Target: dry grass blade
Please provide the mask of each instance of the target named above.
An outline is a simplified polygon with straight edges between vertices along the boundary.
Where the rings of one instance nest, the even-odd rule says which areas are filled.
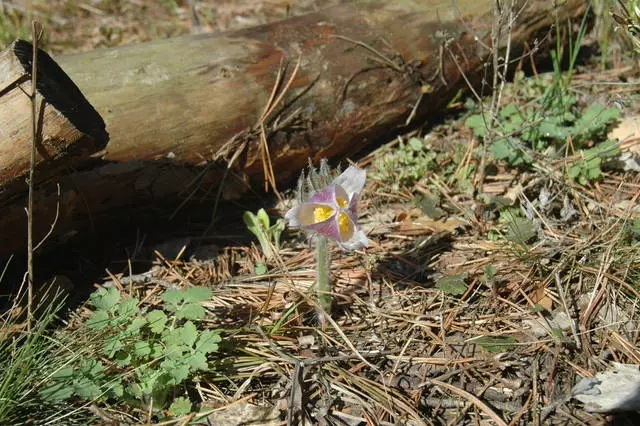
[[[502,426],[507,426],[507,423],[500,417],[487,405],[475,396],[470,393],[450,384],[441,381],[436,379],[430,379],[425,383],[431,384],[442,387],[449,390],[453,393],[459,395],[473,404],[492,419],[497,425]]]

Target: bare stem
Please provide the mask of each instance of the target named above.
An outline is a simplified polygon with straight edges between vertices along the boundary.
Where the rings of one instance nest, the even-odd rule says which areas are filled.
[[[328,250],[328,238],[323,235],[318,235],[316,242],[317,277],[316,282],[316,291],[319,305],[325,313],[330,314],[331,309],[332,298],[330,280],[330,264]]]
[[[28,200],[27,213],[28,217],[27,228],[28,284],[27,317],[27,325],[29,331],[33,321],[33,297],[34,267],[33,222],[33,204],[34,180],[36,156],[37,117],[37,59],[39,30],[39,26],[36,21],[32,21],[32,60],[30,100],[31,104],[32,142],[30,157],[30,165],[28,183]]]

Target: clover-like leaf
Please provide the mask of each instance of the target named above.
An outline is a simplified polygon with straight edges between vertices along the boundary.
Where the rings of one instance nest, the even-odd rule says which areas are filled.
[[[186,397],[176,397],[173,401],[169,407],[169,411],[172,415],[177,416],[185,415],[191,412],[192,404],[190,400]]]
[[[110,317],[107,311],[102,310],[94,311],[87,321],[86,324],[88,328],[96,330],[101,330],[105,328],[109,323]]]
[[[123,348],[123,344],[121,341],[121,336],[117,335],[113,335],[106,338],[103,349],[104,354],[111,358],[112,358],[117,351]]]
[[[127,351],[121,350],[115,353],[115,361],[117,365],[121,367],[125,367],[131,365],[132,357],[130,353]]]
[[[97,309],[102,310],[108,311],[116,306],[120,299],[120,292],[114,287],[110,287],[108,288],[101,288],[95,292],[91,294],[90,298],[94,305]]]
[[[188,303],[176,310],[175,314],[176,318],[180,319],[184,318],[185,319],[203,319],[206,313],[204,308],[198,303]]]
[[[221,340],[221,336],[218,333],[211,330],[205,330],[201,332],[199,337],[195,346],[195,350],[199,352],[206,353],[212,352],[218,350],[218,344]]]
[[[467,127],[473,130],[475,135],[479,137],[484,137],[486,134],[486,124],[484,119],[481,114],[475,114],[471,115],[466,119],[465,124]]]
[[[197,286],[198,287],[191,287],[185,290],[183,294],[183,300],[186,302],[190,302],[192,303],[205,301],[210,299],[212,295],[212,291],[210,288]]]
[[[151,354],[151,344],[147,341],[139,341],[134,343],[134,353],[137,357],[142,358],[147,356]]]
[[[161,297],[163,301],[173,306],[178,306],[183,299],[184,298],[184,294],[182,291],[178,290],[167,290],[169,291],[165,291]]]
[[[156,309],[149,312],[146,317],[149,325],[152,332],[158,334],[162,332],[165,328],[165,326],[168,320],[167,315],[161,310]]]
[[[146,318],[142,317],[135,317],[127,327],[126,329],[126,333],[130,335],[138,334],[142,328],[147,322]]]
[[[185,359],[185,362],[194,370],[200,370],[204,371],[208,370],[208,365],[206,357],[203,353],[199,352],[194,352]]]
[[[467,288],[465,281],[468,276],[468,273],[461,273],[459,274],[445,276],[441,277],[436,283],[436,287],[446,293],[454,295],[461,295],[466,292]]]
[[[191,321],[187,321],[180,329],[180,334],[183,345],[190,347],[195,343],[198,336],[198,331],[195,325]]]
[[[117,313],[120,319],[125,319],[135,315],[139,312],[138,303],[139,303],[138,299],[134,298],[126,298],[128,299],[121,300],[118,304],[117,309]]]

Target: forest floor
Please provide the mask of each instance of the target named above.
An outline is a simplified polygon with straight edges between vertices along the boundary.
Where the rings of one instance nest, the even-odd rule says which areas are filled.
[[[368,249],[349,252],[330,245],[334,304],[330,315],[319,314],[313,294],[316,267],[313,244],[297,230],[262,232],[267,244],[259,244],[242,221],[244,210],[258,211],[260,204],[225,206],[225,236],[205,243],[192,234],[156,231],[151,245],[135,235],[97,262],[110,268],[106,277],[73,286],[99,289],[64,312],[41,314],[56,324],[37,331],[48,338],[27,349],[40,355],[37,373],[26,374],[28,389],[10,393],[6,378],[0,387],[0,397],[19,401],[5,411],[7,423],[215,425],[319,424],[323,425],[638,424],[635,415],[598,413],[576,398],[576,383],[616,367],[621,395],[625,378],[638,383],[638,372],[620,369],[619,364],[640,364],[637,304],[640,296],[640,125],[637,69],[632,60],[614,53],[608,58],[584,55],[566,69],[544,72],[517,71],[501,92],[501,101],[488,116],[490,99],[458,98],[439,119],[351,160],[367,170],[368,177],[359,208],[360,223],[370,242]],[[45,49],[63,54],[202,31],[222,31],[257,25],[335,5],[340,1],[197,1],[193,10],[186,1],[68,1],[33,2],[32,13],[45,25]],[[27,5],[2,1],[0,44],[20,35],[28,39]],[[273,227],[293,203],[294,191],[284,188],[285,200],[262,199]],[[24,357],[16,345],[8,345],[11,321],[5,318],[0,350]],[[146,253],[148,270],[133,272],[131,253]],[[599,36],[589,33],[570,42],[594,48]],[[1,365],[12,365],[6,356],[0,356]],[[275,256],[266,255],[276,245]]]

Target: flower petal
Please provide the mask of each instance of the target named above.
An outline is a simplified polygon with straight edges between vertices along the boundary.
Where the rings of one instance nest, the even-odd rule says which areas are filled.
[[[342,187],[346,191],[350,198],[355,193],[361,193],[364,187],[366,179],[366,171],[356,166],[351,165],[331,183],[333,183]]]
[[[350,195],[339,185],[332,184],[334,187],[334,194],[336,206],[342,207],[343,208],[347,208],[350,200],[349,199]]]
[[[321,203],[335,205],[335,196],[336,186],[333,184],[329,184],[312,195],[307,201],[309,203]]]
[[[351,250],[357,250],[363,248],[368,247],[368,239],[362,230],[358,230],[353,234],[352,238],[347,241],[337,243],[344,249]]]
[[[347,208],[352,215],[357,217],[357,213],[359,205],[359,193],[354,193],[351,197],[349,201],[349,204]]]
[[[285,215],[285,219],[289,222],[289,226],[294,227],[298,227],[302,226],[302,224],[299,218],[301,206],[297,206],[288,210]]]
[[[339,242],[341,241],[341,236],[339,228],[338,221],[334,214],[334,216],[322,222],[311,224],[305,227],[309,229],[327,236]]]

